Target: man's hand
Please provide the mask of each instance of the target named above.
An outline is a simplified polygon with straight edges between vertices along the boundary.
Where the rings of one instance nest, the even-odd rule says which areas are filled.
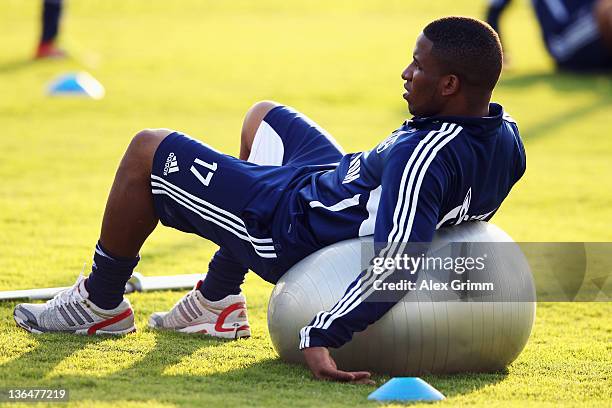
[[[335,362],[332,358],[327,348],[323,347],[311,347],[302,350],[307,364],[314,376],[318,379],[323,380],[345,382],[374,385],[374,381],[370,379],[371,375],[370,373],[365,371],[353,372],[347,372],[338,370]]]

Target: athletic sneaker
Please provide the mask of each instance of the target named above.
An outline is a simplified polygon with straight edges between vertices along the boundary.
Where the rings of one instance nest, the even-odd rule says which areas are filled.
[[[35,59],[54,58],[63,58],[67,56],[66,52],[58,47],[52,42],[43,42],[38,45],[35,55]]]
[[[169,312],[157,312],[150,315],[149,326],[156,329],[166,329],[186,333],[202,333],[217,337],[233,339],[241,338],[250,336],[250,327],[247,319],[246,308],[246,299],[242,294],[234,295],[229,295],[218,301],[208,301],[198,289],[202,283],[201,280],[194,288],[175,304]]]
[[[110,310],[101,309],[88,300],[89,295],[85,287],[85,277],[81,275],[73,286],[64,290],[45,303],[37,304],[18,304],[14,310],[14,318],[17,325],[30,332],[38,334],[48,332],[65,332],[85,335],[106,334],[112,334],[119,335],[134,332],[135,328],[133,311],[128,300],[124,298],[121,304],[114,309]]]

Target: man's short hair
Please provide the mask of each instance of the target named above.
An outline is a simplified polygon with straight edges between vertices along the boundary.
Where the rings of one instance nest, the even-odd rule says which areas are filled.
[[[477,88],[488,91],[492,91],[498,80],[501,73],[503,57],[501,44],[498,35],[488,24],[476,19],[465,17],[445,17],[432,22],[425,27],[423,34],[433,43],[432,54],[439,62],[440,67],[444,74],[455,74],[464,82]]]

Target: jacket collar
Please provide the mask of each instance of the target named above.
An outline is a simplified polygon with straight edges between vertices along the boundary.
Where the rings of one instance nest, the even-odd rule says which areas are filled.
[[[504,111],[502,106],[496,103],[489,103],[489,116],[481,117],[455,116],[442,116],[420,117],[414,117],[406,122],[405,126],[421,129],[444,122],[455,123],[470,131],[470,133],[477,135],[480,134],[488,134],[498,129],[502,122]]]

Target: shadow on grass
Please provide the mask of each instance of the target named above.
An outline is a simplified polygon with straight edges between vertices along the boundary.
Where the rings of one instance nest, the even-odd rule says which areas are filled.
[[[34,65],[37,61],[32,58],[26,59],[21,59],[10,61],[0,64],[0,74],[4,74],[9,73],[27,68]]]
[[[27,69],[36,66],[43,66],[55,64],[68,61],[69,62],[79,62],[73,56],[69,55],[62,57],[56,58],[52,57],[46,58],[34,58],[34,56],[25,58],[21,58],[9,61],[4,62],[0,64],[0,74],[5,74]]]
[[[567,92],[581,92],[588,91],[596,93],[606,97],[610,101],[612,97],[609,93],[611,83],[609,74],[574,74],[563,72],[537,72],[521,75],[510,75],[502,77],[497,87],[502,89],[505,88],[520,88],[524,89],[536,85],[540,85],[544,84],[558,91]],[[606,82],[608,90],[605,88]]]
[[[502,371],[491,373],[468,373],[452,375],[426,375],[421,377],[426,381],[439,390],[448,398],[463,395],[469,394],[485,387],[497,384],[505,380],[508,375],[508,369]]]
[[[24,381],[32,381],[36,382],[44,377],[49,373],[61,362],[66,358],[90,344],[105,339],[78,336],[64,335],[46,334],[35,337],[39,344],[31,350],[8,362],[0,366],[0,379],[5,387],[24,387]]]
[[[509,76],[501,80],[496,89],[521,89],[528,93],[535,86],[545,86],[571,98],[574,93],[592,93],[595,99],[569,111],[562,112],[546,117],[542,121],[527,127],[519,127],[524,140],[529,141],[551,133],[566,126],[572,122],[582,120],[586,115],[609,108],[612,103],[612,81],[609,75],[599,74],[575,74],[560,72],[541,72],[522,75]],[[546,111],[546,105],[541,108]]]
[[[220,404],[224,406],[263,405],[278,405],[307,406],[325,401],[325,405],[350,406],[363,403],[375,387],[315,381],[305,367],[284,363],[278,358],[261,359],[256,356],[257,351],[245,340],[231,342],[231,347],[218,352],[214,348],[229,345],[226,340],[167,332],[155,332],[155,346],[140,360],[128,367],[106,375],[98,376],[94,373],[90,376],[64,374],[49,378],[48,374],[67,357],[92,343],[106,341],[110,337],[90,338],[66,336],[42,336],[37,348],[0,367],[0,377],[4,387],[64,387],[69,389],[71,401],[97,400],[104,401],[154,401],[182,405]],[[502,381],[508,373],[491,374],[465,374],[453,376],[426,376],[423,378],[449,397],[471,393],[479,389]],[[190,365],[197,356],[219,359],[210,361],[211,372],[196,369],[191,372]],[[223,365],[223,359],[241,359],[240,364]],[[389,378],[376,375],[375,380],[380,385]],[[187,366],[180,366],[186,357]]]

